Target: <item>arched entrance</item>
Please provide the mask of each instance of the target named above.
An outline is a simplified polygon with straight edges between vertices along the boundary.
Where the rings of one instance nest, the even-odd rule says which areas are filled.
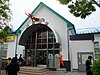
[[[47,27],[44,27],[38,28],[29,33],[30,35],[27,34],[26,36],[27,40],[24,41],[26,41],[26,45],[24,42],[25,50],[25,59],[28,60],[28,57],[31,57],[31,62],[29,65],[28,61],[26,61],[26,65],[35,66],[42,65],[46,65],[48,68],[48,55],[51,54],[54,56],[55,54],[59,54],[59,45],[60,44],[56,43],[56,39],[53,32],[50,28],[45,25]],[[22,37],[26,37],[22,35],[22,36],[21,39],[22,39]],[[23,42],[20,42],[21,45]],[[43,25],[39,25],[39,27],[41,26]],[[33,28],[34,30],[34,25]],[[21,41],[23,41],[21,40],[19,40]]]

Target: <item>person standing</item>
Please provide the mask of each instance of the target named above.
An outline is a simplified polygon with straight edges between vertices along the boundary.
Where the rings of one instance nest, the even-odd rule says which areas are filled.
[[[31,66],[31,55],[29,55],[28,59],[27,63],[28,61],[28,66]]]
[[[14,57],[17,62],[18,58],[17,56],[19,55],[15,54],[15,57]]]
[[[86,67],[86,75],[92,75],[92,73],[91,69],[92,67],[91,68],[92,65],[92,59],[93,57],[92,56],[88,56],[88,60],[87,58],[85,65]]]
[[[63,66],[64,68],[64,64],[62,58],[62,54],[60,54],[59,57],[59,61],[60,65],[58,66]]]
[[[6,68],[5,66],[6,73],[7,75],[8,70],[7,72],[7,68],[11,62],[11,58],[9,57],[6,62]]]
[[[17,62],[15,57],[14,57],[11,62],[7,67],[8,75],[17,75],[17,73],[20,69],[19,64]]]
[[[20,67],[21,66],[23,65],[23,61],[24,61],[22,57],[22,54],[20,54],[20,56],[18,60],[19,60]]]

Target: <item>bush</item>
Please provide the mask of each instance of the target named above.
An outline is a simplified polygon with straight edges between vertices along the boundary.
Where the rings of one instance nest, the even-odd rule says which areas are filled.
[[[100,75],[100,59],[99,59],[95,61],[94,61],[92,69],[93,75]]]

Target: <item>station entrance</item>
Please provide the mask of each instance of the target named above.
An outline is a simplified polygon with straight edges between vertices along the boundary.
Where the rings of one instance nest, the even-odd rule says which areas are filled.
[[[51,54],[52,54],[53,57],[55,54],[59,54],[59,43],[56,43],[56,40],[54,34],[50,28],[41,28],[43,29],[38,29],[32,33],[28,39],[26,44],[25,47],[25,53],[26,65],[34,66],[37,67],[39,65],[46,65],[47,69],[48,67],[48,63],[49,65],[48,59],[48,55]],[[30,64],[28,61],[30,58]]]

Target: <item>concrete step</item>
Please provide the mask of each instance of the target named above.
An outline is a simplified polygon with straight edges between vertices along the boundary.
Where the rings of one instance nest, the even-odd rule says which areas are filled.
[[[42,75],[48,73],[50,71],[48,69],[40,67],[29,67],[23,66],[25,67],[20,67],[20,69],[19,73],[22,73],[32,75]]]

